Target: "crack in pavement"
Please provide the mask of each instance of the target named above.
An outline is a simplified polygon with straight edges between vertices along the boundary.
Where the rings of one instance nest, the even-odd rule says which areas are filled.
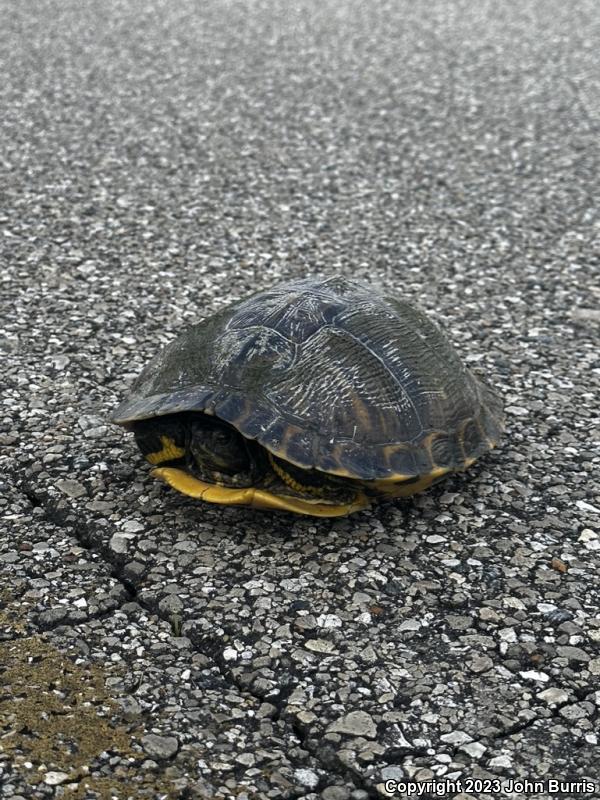
[[[49,521],[59,527],[69,529],[82,547],[100,556],[106,564],[112,567],[110,575],[120,583],[127,595],[123,602],[94,616],[90,616],[76,622],[84,622],[88,619],[100,619],[113,614],[116,609],[134,600],[145,610],[173,626],[172,615],[161,613],[157,602],[145,600],[143,592],[139,592],[133,583],[123,576],[120,561],[116,560],[108,547],[99,547],[90,522],[82,520],[76,509],[67,505],[63,510],[24,480],[20,479],[19,488],[28,498],[34,507],[42,507]],[[375,800],[381,796],[372,783],[343,763],[332,747],[326,748],[309,737],[301,724],[291,715],[283,715],[285,701],[292,691],[268,699],[277,709],[276,719],[282,719],[288,726],[300,745],[310,753],[329,777],[342,779],[349,782]],[[262,703],[264,698],[254,693],[228,668],[224,659],[217,656],[217,651],[223,649],[223,643],[215,637],[198,635],[191,631],[185,634],[190,640],[195,650],[210,658],[224,680],[237,689],[242,695]],[[51,631],[62,626],[72,624],[66,618],[53,625],[44,627],[43,631]],[[209,638],[214,646],[206,648]]]
[[[329,745],[311,736],[310,731],[292,714],[286,713],[288,699],[293,687],[279,686],[278,694],[266,697],[252,691],[251,682],[244,680],[244,674],[236,675],[223,655],[224,642],[219,637],[195,630],[192,625],[183,633],[190,641],[194,650],[209,658],[224,680],[239,691],[241,695],[261,703],[268,702],[276,709],[273,719],[282,721],[304,750],[310,753],[329,778],[342,780],[362,791],[370,798],[379,798],[380,794],[372,781],[340,758],[333,745]],[[95,520],[84,520],[79,512],[63,498],[56,502],[27,483],[21,488],[34,507],[42,507],[48,520],[64,529],[69,529],[83,548],[99,556],[104,564],[110,568],[110,575],[122,587],[124,595],[121,601],[98,613],[76,621],[70,621],[67,616],[53,625],[45,626],[44,630],[53,630],[61,626],[108,617],[118,608],[134,600],[145,610],[170,625],[174,635],[181,635],[181,619],[161,610],[158,599],[153,594],[138,590],[135,584],[124,574],[126,566],[123,560],[109,548],[104,527],[100,532],[100,527]],[[532,727],[539,721],[547,721],[558,716],[562,707],[570,704],[571,700],[566,700],[546,710],[545,716],[538,712],[530,719],[516,721],[497,733],[484,738],[483,742],[503,741]],[[398,760],[387,761],[403,767],[418,754],[412,750],[401,755]],[[445,750],[453,760],[460,755],[460,746],[447,744]]]

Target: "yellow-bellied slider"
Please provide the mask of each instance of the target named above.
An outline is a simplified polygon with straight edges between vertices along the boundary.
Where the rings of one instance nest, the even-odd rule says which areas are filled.
[[[365,507],[375,496],[405,496],[421,490],[447,473],[464,469],[497,444],[503,425],[501,403],[496,393],[469,372],[441,330],[413,305],[390,295],[380,296],[362,284],[339,276],[325,279],[308,278],[279,285],[241,301],[188,328],[149,363],[133,384],[129,397],[117,408],[112,421],[131,429],[146,459],[157,468],[152,473],[183,493],[211,502],[280,509],[317,516],[341,516]]]

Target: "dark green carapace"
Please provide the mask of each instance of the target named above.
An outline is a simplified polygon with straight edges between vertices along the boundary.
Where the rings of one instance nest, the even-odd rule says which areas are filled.
[[[417,308],[393,296],[378,296],[369,288],[341,277],[292,281],[252,296],[187,329],[149,363],[133,385],[129,396],[116,410],[113,421],[134,431],[138,444],[157,475],[182,492],[212,502],[281,509],[319,516],[337,516],[363,508],[376,496],[403,496],[422,490],[447,472],[462,470],[497,444],[503,427],[501,403],[495,392],[472,375],[441,331]]]

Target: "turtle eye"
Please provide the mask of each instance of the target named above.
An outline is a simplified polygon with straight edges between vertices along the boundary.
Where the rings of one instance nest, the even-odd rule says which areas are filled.
[[[220,429],[215,432],[215,439],[220,443],[225,443],[229,441],[231,437],[230,432],[223,429]]]
[[[250,464],[248,454],[241,435],[233,428],[216,420],[202,418],[193,421],[190,430],[188,449],[190,458],[194,460],[194,464],[205,476],[210,477],[212,470],[232,475],[249,469]]]

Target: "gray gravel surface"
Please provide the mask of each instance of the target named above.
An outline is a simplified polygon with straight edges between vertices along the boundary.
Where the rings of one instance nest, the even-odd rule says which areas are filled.
[[[462,786],[437,797],[555,797],[548,783],[535,794],[510,787],[510,779],[596,781],[596,790],[571,789],[569,797],[599,797],[600,616],[599,359],[599,235],[600,19],[595,1],[416,2],[185,0],[0,2],[0,177],[2,370],[0,588],[0,798],[288,798],[360,800],[384,795],[385,780],[493,780],[490,791]],[[130,438],[106,419],[141,366],[185,325],[252,291],[289,277],[348,274],[417,302],[443,325],[465,359],[503,393],[509,424],[503,446],[471,469],[412,500],[380,505],[345,519],[319,520],[198,504],[154,482]]]

